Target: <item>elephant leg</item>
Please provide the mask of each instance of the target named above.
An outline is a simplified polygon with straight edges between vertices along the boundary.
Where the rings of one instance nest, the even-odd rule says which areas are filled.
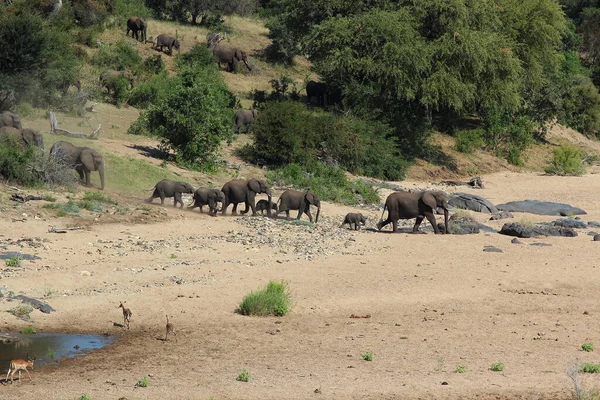
[[[245,201],[245,209],[240,213],[245,214],[250,210],[250,205],[249,201]]]
[[[86,186],[90,186],[90,171],[88,170],[84,170],[85,178],[85,182]]]
[[[223,202],[222,207],[222,215],[225,215],[226,213],[226,211],[230,203],[229,203],[226,198],[226,200]]]
[[[420,225],[422,222],[424,218],[424,216],[423,215],[419,215],[416,219],[415,224],[412,231],[413,233],[417,233]]]
[[[312,224],[313,220],[312,216],[310,212],[310,207],[311,206],[307,205],[304,211],[304,212],[308,217],[310,222],[311,222]]]
[[[159,197],[160,197],[161,201],[161,206],[164,205],[165,196],[162,192]]]
[[[436,219],[433,213],[426,212],[425,215],[427,219],[433,227],[435,234],[439,234],[440,233],[438,228],[437,226]]]
[[[289,211],[290,210],[285,210],[286,214],[286,219],[289,220],[290,220]]]
[[[232,214],[233,215],[237,215],[237,209],[238,203],[233,203]]]
[[[180,208],[183,208],[182,194],[179,192],[175,192],[174,195],[174,207],[177,207],[177,203],[179,203],[181,204]]]
[[[78,168],[76,170],[78,173],[80,180],[80,182],[83,182],[84,180],[84,173],[82,169]]]

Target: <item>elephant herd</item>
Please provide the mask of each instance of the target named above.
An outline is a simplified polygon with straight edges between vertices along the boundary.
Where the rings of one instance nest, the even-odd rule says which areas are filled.
[[[102,155],[96,151],[87,147],[79,147],[65,141],[56,141],[50,151],[50,157],[58,157],[67,165],[76,170],[80,177],[81,182],[88,186],[90,185],[90,172],[95,171],[99,172],[101,183],[101,189],[104,189],[104,161]],[[13,140],[23,152],[28,146],[33,146],[44,149],[43,135],[39,132],[33,129],[27,128],[22,128],[20,118],[15,114],[9,111],[0,112],[0,139],[7,140]]]
[[[312,224],[313,219],[310,209],[311,205],[316,207],[317,211],[314,222],[318,222],[321,206],[320,198],[309,190],[304,191],[288,190],[282,193],[276,203],[272,203],[272,192],[265,180],[253,179],[247,180],[231,180],[224,185],[221,190],[210,188],[200,188],[195,190],[190,184],[165,179],[159,182],[154,186],[152,195],[146,200],[149,204],[156,198],[160,198],[163,206],[165,198],[174,197],[174,208],[179,204],[183,209],[182,193],[193,194],[193,201],[187,208],[191,210],[198,207],[202,213],[204,205],[209,207],[209,215],[216,216],[218,211],[225,215],[228,207],[233,204],[232,215],[237,215],[238,204],[245,203],[245,209],[240,213],[245,214],[252,210],[252,215],[266,211],[268,217],[276,217],[284,211],[289,221],[291,210],[298,210],[297,220],[305,213]],[[381,220],[377,225],[378,231],[392,222],[393,232],[397,232],[397,220],[402,219],[410,219],[417,218],[412,231],[416,233],[425,217],[430,222],[436,234],[440,233],[435,220],[435,215],[440,209],[444,215],[444,233],[448,233],[448,201],[445,193],[440,191],[411,192],[395,192],[389,195],[386,200]],[[366,217],[359,213],[350,213],[345,216],[341,226],[348,225],[356,230],[366,223]],[[257,194],[266,194],[269,199],[256,201]],[[383,215],[387,209],[388,219],[383,220]],[[217,207],[221,202],[221,210]]]

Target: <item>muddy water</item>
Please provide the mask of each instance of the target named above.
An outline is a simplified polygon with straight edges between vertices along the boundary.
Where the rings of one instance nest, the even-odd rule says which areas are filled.
[[[36,357],[36,365],[56,363],[60,359],[64,357],[75,357],[85,355],[88,351],[101,348],[113,342],[113,338],[107,336],[97,335],[84,335],[68,334],[46,333],[40,333],[31,335],[17,335],[21,340],[9,343],[0,343],[0,371],[8,369],[10,360],[18,358],[26,359],[27,355],[31,358]]]

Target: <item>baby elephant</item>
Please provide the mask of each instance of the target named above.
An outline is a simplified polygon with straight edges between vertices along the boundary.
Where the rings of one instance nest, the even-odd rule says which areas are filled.
[[[193,198],[194,203],[189,205],[188,208],[189,210],[199,207],[201,212],[203,212],[203,206],[208,205],[209,207],[209,215],[216,216],[217,211],[217,202],[223,203],[225,199],[225,195],[222,191],[217,189],[204,188],[200,188],[195,191]]]
[[[352,224],[354,224],[354,230],[359,230],[361,225],[365,226],[367,217],[364,216],[360,213],[348,213],[345,217],[343,222],[341,226],[339,227],[343,227],[347,223],[352,230]]]
[[[161,198],[161,205],[165,204],[164,203],[164,199],[168,197],[174,197],[174,207],[177,207],[177,203],[181,204],[180,208],[183,208],[184,203],[183,203],[181,195],[183,193],[194,193],[194,188],[190,184],[182,182],[177,182],[165,179],[155,185],[153,193],[151,197],[146,200],[146,202],[150,203],[156,198]]]
[[[257,202],[256,207],[256,211],[258,212],[260,211],[264,216],[264,211],[267,211],[269,208],[269,201],[267,200],[261,200]],[[277,213],[277,204],[273,202],[271,202],[271,210],[273,210]]]

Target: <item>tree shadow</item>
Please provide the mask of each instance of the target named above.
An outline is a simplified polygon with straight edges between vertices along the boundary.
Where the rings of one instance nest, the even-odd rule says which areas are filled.
[[[132,144],[134,145],[128,145],[127,147],[131,148],[140,152],[144,156],[161,160],[168,160],[170,156],[167,152],[155,147],[142,145]]]
[[[456,158],[451,155],[444,152],[441,146],[437,145],[428,145],[423,151],[421,156],[423,160],[429,162],[434,165],[438,166],[442,166],[455,173],[458,173],[459,171]]]

